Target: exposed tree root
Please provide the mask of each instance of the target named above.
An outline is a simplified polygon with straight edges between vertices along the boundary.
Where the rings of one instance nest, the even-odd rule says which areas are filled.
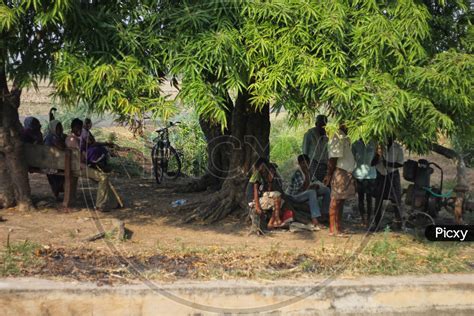
[[[220,220],[224,218],[240,207],[237,198],[237,194],[230,194],[226,191],[220,191],[212,195],[207,202],[203,202],[192,214],[185,222],[188,223],[194,221],[201,221],[208,224],[213,223]]]
[[[177,187],[174,191],[180,193],[186,193],[201,192],[205,191],[209,188],[213,188],[215,190],[219,190],[221,186],[221,184],[219,180],[210,174],[205,174],[205,175],[198,179],[191,181],[192,182]]]
[[[185,221],[187,223],[194,221],[199,221],[208,224],[221,220],[237,210],[243,211],[242,213],[247,212],[242,181],[242,180],[233,179],[227,181],[220,191],[209,195],[204,196],[202,201],[199,205]],[[244,179],[244,183],[246,183]]]

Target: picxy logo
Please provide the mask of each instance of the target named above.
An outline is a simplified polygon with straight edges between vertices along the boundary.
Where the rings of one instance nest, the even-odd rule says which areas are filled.
[[[431,225],[426,228],[425,233],[426,238],[431,241],[458,241],[462,242],[469,241],[474,241],[474,226],[470,225],[462,226],[464,225]]]

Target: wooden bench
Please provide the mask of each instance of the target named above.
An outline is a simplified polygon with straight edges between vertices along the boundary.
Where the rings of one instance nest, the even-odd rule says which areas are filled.
[[[46,174],[48,169],[59,170],[57,173],[52,173],[50,174],[61,175],[65,176],[63,207],[69,207],[74,198],[78,179],[74,174],[80,174],[80,154],[78,150],[66,149],[62,150],[57,148],[44,145],[30,144],[25,144],[25,155],[27,164],[30,170],[33,168],[35,172]]]
[[[75,197],[78,179],[80,177],[84,177],[88,173],[81,171],[81,162],[80,153],[78,150],[68,149],[61,149],[44,145],[30,144],[24,144],[25,154],[27,164],[30,170],[34,168],[34,171],[29,171],[45,174],[63,175],[65,177],[63,206],[67,208],[70,206]],[[120,207],[124,206],[121,198],[111,182],[109,180],[108,184]],[[59,170],[57,173],[48,173],[48,169]]]

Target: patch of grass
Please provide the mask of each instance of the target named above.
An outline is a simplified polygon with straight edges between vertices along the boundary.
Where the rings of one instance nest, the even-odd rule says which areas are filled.
[[[196,279],[251,279],[272,280],[304,277],[309,276],[326,276],[340,272],[344,275],[390,275],[471,272],[469,254],[461,253],[468,248],[457,244],[447,245],[416,241],[411,236],[395,234],[388,229],[382,234],[375,235],[364,250],[353,259],[351,250],[356,244],[350,246],[346,245],[342,247],[326,245],[321,240],[321,246],[314,250],[309,252],[298,249],[284,249],[280,242],[272,242],[264,249],[251,246],[191,246],[186,244],[178,237],[175,245],[157,245],[160,254],[177,260],[192,256],[198,262],[190,268],[187,278]],[[155,273],[154,278],[163,279],[161,275]]]
[[[353,258],[352,251],[358,246],[358,242],[341,244],[322,243],[310,251],[296,248],[286,249],[280,242],[271,242],[265,247],[250,245],[202,246],[185,243],[181,237],[176,237],[174,242],[167,244],[157,242],[154,251],[136,255],[132,258],[143,263],[143,274],[152,279],[167,281],[174,281],[182,278],[200,280],[247,279],[266,280],[291,279],[312,276],[326,277],[336,273],[346,276],[361,275],[391,275],[472,272],[470,265],[473,261],[472,247],[458,243],[434,243],[414,240],[412,236],[393,233],[387,230],[382,234],[374,235],[365,249]],[[39,245],[27,241],[10,245],[0,252],[0,276],[8,276],[27,275],[43,258],[34,256]],[[104,255],[92,250],[85,253],[97,253],[94,262],[99,261],[104,263],[103,269],[108,269],[109,260],[102,260]],[[111,239],[115,237],[109,232],[104,238]]]
[[[354,263],[353,271],[357,274],[393,275],[412,274],[470,272],[471,270],[468,264],[468,257],[463,257],[461,253],[463,249],[459,244],[442,245],[435,243],[415,240],[406,236],[402,236],[395,238],[386,232],[382,238],[372,241],[358,257]]]
[[[129,157],[111,157],[108,162],[111,169],[120,176],[125,176],[138,177],[143,175],[144,171],[143,167],[140,162],[136,161],[130,153]]]
[[[314,272],[315,268],[314,266],[314,262],[308,258],[305,258],[299,265],[300,269],[304,272]]]
[[[74,239],[76,236],[76,232],[72,230],[68,230],[68,234],[71,239]]]
[[[398,241],[390,240],[389,237],[389,232],[385,230],[382,240],[377,240],[368,246],[364,253],[370,257],[372,265],[368,266],[367,272],[372,273],[378,274],[378,273],[391,275],[396,274],[400,266],[404,264],[400,262],[398,252],[400,245]]]
[[[305,122],[304,122],[295,127],[289,126],[286,117],[280,117],[272,121],[270,136],[270,140],[271,148],[270,157],[272,161],[278,164],[279,168],[279,172],[283,179],[286,180],[290,178],[296,167],[296,159],[298,155],[302,153],[302,142],[306,131],[313,126]]]
[[[0,276],[14,276],[19,275],[25,270],[38,264],[40,261],[35,255],[35,251],[39,248],[38,244],[25,240],[24,242],[10,243],[8,240],[6,246],[0,253]]]
[[[104,239],[109,240],[114,240],[116,239],[117,231],[119,229],[115,228],[113,230],[104,232]]]

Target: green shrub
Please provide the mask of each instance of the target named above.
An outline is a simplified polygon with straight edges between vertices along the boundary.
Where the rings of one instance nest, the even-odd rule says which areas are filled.
[[[453,146],[455,150],[463,155],[465,163],[469,167],[474,167],[474,126],[470,127],[458,132],[453,138]]]
[[[170,141],[172,145],[177,151],[181,153],[182,168],[181,170],[183,174],[196,177],[201,176],[206,172],[207,164],[207,144],[203,133],[201,129],[197,115],[194,113],[190,113],[177,118],[176,121],[182,122],[178,126],[170,130]]]
[[[25,240],[24,242],[20,242],[10,243],[8,238],[6,247],[0,251],[0,276],[4,277],[7,276],[12,276],[21,274],[22,270],[27,269],[38,264],[39,260],[34,253],[40,246],[36,243]]]
[[[291,126],[289,125],[285,115],[282,115],[272,120],[270,135],[270,157],[271,161],[277,163],[279,167],[279,172],[286,184],[289,181],[291,176],[297,165],[296,159],[298,155],[302,153],[302,146],[304,134],[313,125],[303,122],[295,126]]]

